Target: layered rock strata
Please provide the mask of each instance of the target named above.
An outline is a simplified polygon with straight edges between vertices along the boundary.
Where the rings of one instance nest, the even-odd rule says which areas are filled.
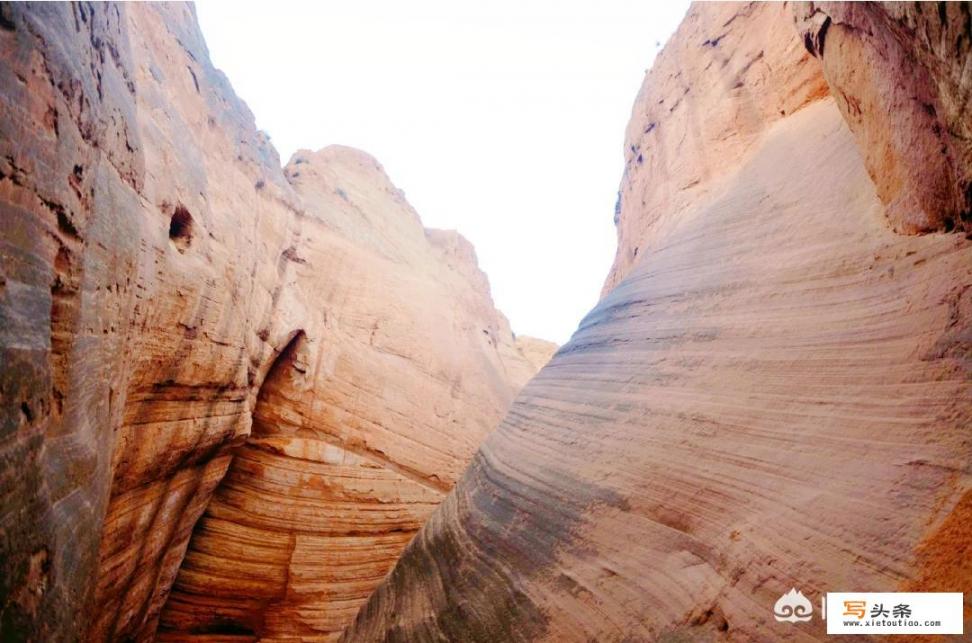
[[[151,640],[195,524],[207,509],[170,613],[170,629],[277,632],[279,616],[286,631],[332,632],[341,626],[465,465],[473,450],[536,367],[517,347],[507,322],[494,308],[470,245],[453,232],[427,231],[372,158],[342,147],[298,155],[285,173],[273,148],[208,56],[190,4],[0,4],[0,401],[0,638],[39,640]],[[191,612],[197,588],[208,600],[233,583],[233,596],[264,606],[280,594],[285,604],[242,621],[212,605],[202,625]],[[289,618],[309,603],[324,617]],[[213,571],[205,587],[197,582],[199,567]],[[283,572],[292,580],[274,587]]]
[[[339,635],[458,476],[487,432],[499,421],[514,393],[537,369],[521,355],[506,322],[493,308],[485,276],[477,269],[471,244],[452,232],[424,230],[418,218],[372,158],[348,148],[328,148],[319,153],[299,152],[284,170],[306,210],[292,278],[279,309],[319,323],[300,327],[265,378],[255,405],[253,429],[198,526],[161,621],[161,639],[183,640],[188,636],[242,635],[268,640]],[[300,311],[312,304],[316,312]]]
[[[802,22],[806,6],[699,4],[692,9],[645,79],[628,128],[619,212],[619,254],[600,301],[571,339],[518,397],[506,418],[358,615],[344,640],[808,641],[826,639],[824,622],[780,623],[773,618],[774,603],[794,586],[817,604],[826,591],[962,591],[966,597],[966,632],[972,625],[972,530],[968,521],[972,492],[972,241],[959,231],[961,183],[968,174],[959,122],[970,96],[968,8],[906,5],[825,8],[832,26],[810,38]],[[939,131],[895,101],[896,83],[932,92]],[[894,47],[913,64],[902,68],[877,59]],[[931,155],[929,136],[954,145]]]

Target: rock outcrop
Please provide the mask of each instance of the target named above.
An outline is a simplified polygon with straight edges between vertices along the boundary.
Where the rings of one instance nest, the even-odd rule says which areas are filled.
[[[638,94],[625,135],[624,171],[615,212],[618,240],[617,255],[601,294],[608,294],[643,257],[647,246],[680,220],[680,212],[712,198],[711,188],[719,177],[739,169],[736,160],[743,157],[772,123],[827,95],[827,85],[816,62],[794,36],[787,10],[781,7],[772,12],[753,3],[727,3],[717,10],[689,10],[678,30],[657,57]]]
[[[780,623],[772,618],[775,600],[795,586],[817,604],[826,591],[963,591],[966,598],[966,632],[972,625],[972,522],[972,241],[960,231],[960,196],[970,169],[966,152],[972,40],[967,6],[790,7],[780,4],[698,4],[692,9],[645,79],[628,129],[618,215],[619,251],[602,299],[571,339],[518,397],[506,418],[477,453],[470,467],[360,612],[344,640],[803,641],[826,639],[824,622]],[[916,87],[933,110],[907,102]]]
[[[279,309],[298,319],[320,321],[309,328],[304,321],[266,377],[255,405],[253,429],[200,522],[161,621],[160,638],[183,640],[189,635],[248,635],[270,640],[339,634],[394,563],[403,548],[451,487],[486,434],[501,419],[515,391],[539,368],[522,356],[506,321],[493,308],[485,275],[478,270],[472,246],[455,232],[424,230],[418,218],[372,158],[352,149],[332,147],[315,154],[299,152],[284,170],[305,208],[291,283],[286,285]]]
[[[530,365],[529,377],[525,379],[521,378],[524,384],[549,362],[559,347],[552,342],[527,336],[517,336],[515,340],[515,344],[518,350],[524,357]]]
[[[519,350],[505,318],[495,310],[470,244],[454,233],[427,230],[371,157],[342,147],[298,154],[284,173],[276,153],[221,73],[212,67],[190,4],[0,4],[0,401],[0,638],[39,640],[151,640],[192,533],[205,511],[166,620],[169,633],[333,633],[340,629],[463,468],[478,444],[538,364]]]
[[[901,3],[802,2],[796,6],[795,18],[807,49],[819,59],[835,100],[856,139],[893,229],[906,233],[959,229],[972,230],[972,115],[969,108],[972,11],[968,2],[921,3],[911,6]]]

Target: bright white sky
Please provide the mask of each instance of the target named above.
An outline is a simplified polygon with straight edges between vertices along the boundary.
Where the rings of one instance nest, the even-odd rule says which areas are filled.
[[[355,0],[273,4],[201,0],[196,7],[211,56],[255,114],[258,126],[269,133],[284,162],[299,148],[319,149],[334,142],[360,148],[376,157],[429,227],[456,229],[474,243],[481,268],[488,274],[495,303],[509,317],[514,331],[564,343],[597,299],[617,247],[612,214],[623,167],[623,135],[643,74],[683,16],[689,3],[642,0],[422,0]]]

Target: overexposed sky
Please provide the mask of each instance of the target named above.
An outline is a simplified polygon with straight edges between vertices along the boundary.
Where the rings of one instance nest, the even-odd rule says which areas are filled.
[[[683,16],[689,3],[636,0],[451,0],[362,0],[260,3],[201,0],[196,9],[213,60],[254,112],[258,127],[269,133],[284,162],[299,148],[319,149],[334,142],[363,149],[378,159],[428,227],[456,229],[474,243],[481,268],[488,274],[495,303],[509,317],[514,331],[564,343],[596,300],[617,246],[612,212],[623,167],[623,135],[643,74]]]

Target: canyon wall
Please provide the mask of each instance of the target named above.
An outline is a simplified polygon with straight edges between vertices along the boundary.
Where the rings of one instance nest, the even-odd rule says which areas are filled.
[[[536,370],[518,351],[506,320],[493,309],[486,276],[478,270],[471,245],[455,232],[427,230],[374,160],[359,151],[333,147],[315,154],[299,152],[284,170],[305,208],[300,245],[296,247],[293,283],[286,284],[279,308],[288,315],[312,305],[300,318],[321,320],[311,328],[301,321],[300,330],[265,379],[255,406],[253,428],[200,522],[161,620],[160,639],[184,640],[190,636],[248,635],[267,640],[338,635],[391,567],[405,545],[452,486],[485,435],[501,418],[514,394]]]
[[[841,113],[854,134],[893,230],[909,233],[959,229],[972,230],[972,118],[969,103],[972,10],[967,2],[919,3],[913,6],[902,3],[798,2],[793,14],[807,49],[818,58]]]
[[[197,523],[205,511],[165,621],[169,634],[314,632],[323,635],[341,628],[458,475],[480,441],[539,365],[533,352],[521,350],[504,317],[495,310],[470,244],[453,232],[427,230],[373,158],[345,147],[298,154],[285,171],[267,138],[208,56],[190,4],[5,4],[0,7],[0,401],[0,638],[35,640],[150,640]],[[310,604],[314,615],[293,617]]]
[[[972,35],[967,4],[848,5],[695,4],[644,80],[628,128],[617,218],[620,248],[602,297],[572,338],[518,396],[505,420],[487,439],[456,487],[419,532],[345,634],[345,641],[494,640],[812,641],[826,639],[824,620],[783,624],[772,617],[776,599],[796,586],[817,606],[826,591],[964,591],[966,632],[972,625],[972,241],[961,228],[968,223],[968,136]]]

